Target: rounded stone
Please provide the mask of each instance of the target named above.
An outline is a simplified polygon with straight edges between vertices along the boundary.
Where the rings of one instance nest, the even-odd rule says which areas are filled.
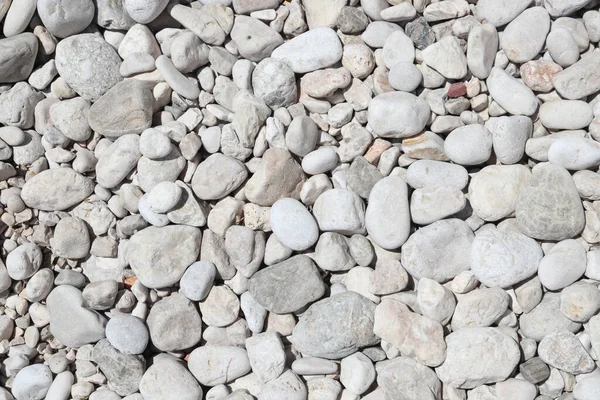
[[[252,74],[252,86],[255,96],[259,97],[269,106],[273,108],[286,107],[292,105],[297,99],[297,95],[296,78],[293,70],[285,62],[272,58],[267,58],[258,63]]]
[[[430,117],[430,107],[426,101],[409,93],[401,92],[392,92],[382,94],[372,99],[368,108],[368,121],[374,133],[381,137],[390,138],[401,138],[413,136],[421,132],[425,127]]]
[[[200,342],[202,331],[202,322],[199,314],[194,304],[180,293],[173,293],[153,305],[148,315],[147,322],[150,338],[154,346],[162,351],[177,351],[189,348]]]
[[[94,3],[90,0],[39,0],[37,3],[37,12],[47,30],[53,35],[59,38],[64,38],[81,32],[91,23],[94,17],[95,10]]]
[[[278,240],[287,247],[295,251],[303,251],[313,246],[316,242],[319,236],[319,230],[316,222],[313,217],[303,204],[296,200],[289,198],[285,198],[279,200],[272,205],[270,212],[270,217],[271,227]]]
[[[146,348],[149,340],[149,335],[148,330],[144,322],[140,319],[132,315],[124,314],[119,314],[110,319],[106,326],[106,337],[112,346],[124,354],[142,354]]]

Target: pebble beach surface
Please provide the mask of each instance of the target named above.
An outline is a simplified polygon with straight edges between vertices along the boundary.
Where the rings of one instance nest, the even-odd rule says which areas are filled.
[[[600,0],[0,0],[0,400],[600,400]]]

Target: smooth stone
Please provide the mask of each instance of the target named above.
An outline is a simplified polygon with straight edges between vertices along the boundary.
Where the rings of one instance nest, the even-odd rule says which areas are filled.
[[[553,77],[564,69],[553,61],[545,60],[540,58],[540,59],[527,62],[520,67],[520,72],[521,78],[526,85],[535,91],[546,93],[552,91],[554,88]]]
[[[533,7],[524,11],[505,27],[502,35],[500,39],[500,46],[510,61],[520,64],[531,60],[541,51],[546,41],[546,37],[550,29],[550,17],[547,11],[542,7]]]
[[[368,204],[365,215],[365,226],[370,237],[375,243],[385,249],[396,249],[406,242],[409,236],[411,224],[411,214],[409,209],[408,196],[408,188],[405,181],[401,178],[396,176],[391,176],[382,179],[374,185],[369,196]]]
[[[316,267],[311,259],[303,255],[298,255],[284,261],[259,270],[250,279],[248,283],[248,290],[257,303],[269,311],[278,314],[284,314],[298,311],[308,304],[321,298],[325,292],[325,286]],[[296,286],[298,281],[304,282],[301,287]]]
[[[67,217],[61,219],[56,225],[54,231],[54,237],[52,242],[52,247],[53,251],[57,256],[69,259],[78,259],[85,258],[89,253],[91,242],[87,225],[83,220],[73,217]]]
[[[573,239],[567,239],[556,244],[544,257],[539,264],[538,275],[543,286],[550,290],[559,290],[568,286],[575,282],[586,272],[587,260],[585,248],[577,241]]]
[[[366,230],[365,225],[365,207],[361,198],[355,193],[351,191],[343,189],[332,189],[324,192],[317,198],[313,206],[313,215],[317,221],[321,231],[329,231],[347,235],[356,234],[364,234]]]
[[[358,352],[347,357],[343,358],[340,364],[340,381],[348,391],[357,396],[365,393],[375,380],[377,376],[375,369],[371,360],[365,354]]]
[[[26,79],[30,76],[34,66],[35,60],[38,50],[38,39],[34,34],[27,32],[18,35],[0,40],[0,82],[7,83],[11,83],[21,81]]]
[[[530,118],[523,116],[503,116],[495,119],[490,119],[486,125],[487,129],[492,133],[492,140],[494,153],[499,161],[503,164],[514,164],[519,162],[522,158],[524,154],[527,140],[531,137],[533,130],[533,124]]]
[[[171,141],[169,137],[156,129],[150,128],[143,131],[139,138],[139,150],[141,154],[151,159],[159,159],[168,156],[171,150]]]
[[[30,277],[36,273],[42,264],[43,255],[41,249],[34,243],[24,243],[13,250],[7,255],[5,261],[7,273],[9,277],[15,280],[24,280]]]
[[[475,14],[480,21],[485,21],[496,27],[500,27],[507,24],[512,21],[532,4],[530,0],[519,0],[515,1],[511,0],[480,0],[475,7]]]
[[[470,263],[471,269],[480,282],[489,287],[508,287],[528,278],[536,273],[543,255],[542,250],[535,240],[531,239],[517,231],[498,229],[488,229],[475,236],[470,255]]]
[[[96,101],[111,88],[123,79],[119,71],[121,60],[114,48],[104,40],[93,34],[79,34],[61,40],[56,47],[56,67],[59,74],[73,90],[86,100]]]
[[[244,188],[244,192],[247,199],[253,203],[262,206],[272,206],[279,198],[288,197],[298,199],[305,179],[302,169],[298,163],[287,150],[279,148],[268,148],[263,155],[262,162],[258,169],[246,183]]]
[[[553,81],[555,89],[561,97],[571,100],[581,99],[600,90],[600,76],[595,73],[600,63],[600,54],[591,53],[574,64],[554,75]]]
[[[296,79],[294,73],[290,67],[282,61],[271,58],[267,58],[258,63],[252,74],[252,86],[255,95],[263,100],[268,106],[273,108],[286,107],[291,105],[297,100],[297,94]]]
[[[270,212],[270,217],[271,227],[278,240],[285,246],[295,251],[303,251],[313,246],[316,242],[319,236],[319,230],[316,222],[310,213],[303,204],[296,200],[289,198],[285,198],[279,200],[272,205]]]
[[[180,292],[192,301],[203,301],[209,293],[213,285],[217,272],[215,265],[213,263],[206,261],[198,261],[189,266],[181,278],[179,283],[180,287]]]
[[[105,188],[110,189],[118,186],[129,174],[137,165],[142,155],[139,150],[140,139],[139,135],[129,134],[120,137],[106,149],[101,154],[96,165],[96,177],[99,185]]]
[[[145,372],[139,384],[139,390],[144,400],[196,400],[203,397],[203,390],[196,380],[183,363],[172,357],[167,356],[165,357],[157,357],[154,363]]]
[[[395,30],[386,38],[382,53],[383,62],[388,69],[392,69],[398,62],[413,62],[415,58],[415,49],[412,40],[401,30]]]
[[[338,163],[338,156],[334,146],[322,146],[306,155],[302,160],[302,168],[305,173],[309,175],[319,175],[333,170]]]
[[[92,180],[80,174],[69,168],[55,168],[43,171],[34,176],[25,183],[21,192],[21,197],[28,206],[39,210],[48,211],[61,211],[66,209],[81,202],[93,192],[94,188]]]
[[[4,21],[3,33],[5,37],[10,37],[21,33],[26,29],[36,11],[36,5],[37,1],[33,0],[26,0],[12,3],[6,13],[6,17]]]
[[[461,47],[458,39],[454,36],[446,36],[437,42],[429,46],[422,51],[423,60],[427,65],[435,70],[448,79],[462,79],[468,73],[467,63],[467,59]]]
[[[67,138],[77,142],[86,141],[91,135],[91,130],[88,121],[88,115],[90,108],[90,103],[82,98],[74,98],[76,99],[66,100],[53,104],[50,108],[50,115],[55,127],[59,129]]]
[[[209,45],[219,46],[223,44],[227,35],[217,20],[210,13],[203,9],[189,7],[179,4],[177,4],[168,8],[169,15],[186,28],[195,34],[204,42]]]
[[[42,0],[37,2],[37,11],[46,29],[53,35],[58,38],[64,38],[81,32],[93,21],[95,10],[94,3],[90,0]]]
[[[149,288],[157,288],[166,287],[178,282],[185,271],[197,258],[200,250],[201,232],[198,228],[186,226],[171,226],[161,227],[148,227],[134,234],[129,241],[126,257],[129,261],[131,267],[143,285]]]
[[[441,283],[451,280],[461,272],[470,269],[469,261],[474,235],[472,231],[466,223],[457,219],[448,219],[435,222],[418,230],[410,236],[402,247],[401,256],[402,266],[408,271],[410,275],[418,279],[423,278],[429,278]]]
[[[25,82],[18,82],[11,88],[0,95],[0,123],[9,126],[17,127],[23,129],[27,129],[34,126],[35,109],[37,104],[43,99],[42,93],[35,90],[32,86]],[[4,155],[1,159],[7,159],[8,156]],[[30,163],[35,160],[30,160]]]
[[[569,137],[559,138],[551,144],[548,150],[548,159],[551,164],[557,165],[565,168],[569,170],[582,170],[597,167],[600,163],[600,144],[594,140],[583,138]]]
[[[570,174],[563,167],[551,164],[541,164],[533,168],[531,177],[520,192],[516,208],[516,219],[520,230],[528,236],[536,239],[556,241],[573,237],[583,230],[585,223],[583,208],[576,187]]]
[[[302,2],[309,29],[314,29],[320,27],[335,27],[338,16],[347,2],[343,0],[335,0],[325,3],[321,2],[318,0],[303,0]]]
[[[129,16],[135,21],[141,24],[147,24],[155,20],[166,7],[168,3],[168,0],[123,0],[123,5]]]
[[[521,190],[531,176],[530,170],[526,167],[522,165],[496,165],[485,167],[472,176],[469,186],[469,200],[474,212],[481,218],[486,221],[497,221],[514,215],[519,194]]]
[[[553,29],[548,35],[546,41],[546,45],[548,52],[552,58],[552,60],[562,67],[567,67],[578,61],[579,57],[579,49],[573,36],[567,28],[559,27],[561,28]]]
[[[208,295],[200,304],[200,311],[202,315],[202,321],[210,327],[217,328],[221,328],[232,324],[237,319],[240,308],[240,304],[239,300],[234,292],[226,286],[213,286]]]
[[[373,332],[383,340],[390,343],[403,354],[431,367],[439,366],[446,357],[446,345],[444,341],[443,327],[440,323],[410,311],[406,305],[397,300],[391,299],[385,299],[375,308],[375,314]]]
[[[231,346],[219,346],[207,345],[198,348],[191,352],[188,361],[188,367],[190,371],[199,382],[205,386],[214,386],[231,382],[251,371],[251,367],[246,350],[242,348]]]
[[[556,130],[572,130],[586,128],[592,121],[594,117],[592,107],[586,102],[578,100],[557,100],[555,101],[549,101],[542,104],[539,111],[539,117],[541,122],[546,128]]]
[[[231,39],[237,45],[239,53],[243,58],[255,62],[259,62],[271,56],[277,48],[283,45],[284,41],[280,34],[258,19],[240,15],[235,16],[235,22],[231,31]]]
[[[202,327],[202,320],[194,304],[183,295],[179,293],[174,293],[154,304],[149,313],[146,321],[148,328],[149,336],[154,346],[161,351],[180,351],[194,346],[201,341]]]
[[[423,131],[430,117],[431,112],[428,103],[424,100],[409,93],[401,92],[391,92],[382,94],[373,98],[369,105],[368,112],[368,122],[374,133],[381,137],[388,138],[403,138],[413,136]]]
[[[200,199],[207,200],[215,200],[223,198],[236,189],[246,180],[248,173],[244,164],[240,161],[231,157],[218,153],[211,155],[199,164],[192,178],[191,185],[194,192]]]
[[[303,313],[294,329],[291,340],[298,351],[305,355],[330,359],[340,359],[356,352],[359,348],[374,345],[380,341],[373,333],[375,304],[359,294],[354,292],[343,292],[318,302],[310,306],[307,311]]]
[[[497,328],[487,328],[480,328],[462,329],[452,333],[446,337],[447,349],[446,359],[442,365],[436,369],[436,373],[442,382],[455,388],[471,389],[484,384],[502,381],[509,377],[519,362],[520,354],[519,346],[512,338]]]
[[[152,114],[154,99],[152,93],[143,82],[136,80],[128,80],[117,84],[110,89],[91,106],[89,113],[89,122],[92,129],[103,136],[110,138],[118,138],[127,134],[139,134],[151,126]],[[115,103],[120,103],[121,107],[114,107]]]
[[[561,292],[561,297],[560,310],[562,314],[571,320],[577,322],[584,323],[591,319],[600,309],[600,292],[595,285],[582,282],[577,282],[564,288]]]
[[[313,29],[294,38],[281,45],[272,52],[271,57],[288,63],[295,73],[305,73],[328,67],[336,63],[341,60],[343,53],[342,46],[336,33],[330,28],[322,27]]]
[[[165,81],[173,91],[187,99],[192,100],[197,99],[200,94],[200,89],[189,79],[179,71],[170,59],[163,54],[156,59],[155,64],[157,71],[161,74]]]
[[[265,384],[261,389],[257,400],[276,400],[285,398],[291,400],[303,400],[308,398],[308,391],[305,384],[295,373],[290,370],[287,370],[279,377]]]
[[[94,343],[104,338],[106,321],[105,317],[95,311],[86,308],[86,303],[83,298],[81,291],[74,287],[69,285],[62,285],[57,287],[47,296],[46,303],[50,316],[50,331],[55,338],[62,344],[66,346],[77,348],[86,344]]]
[[[255,335],[246,339],[245,345],[252,370],[265,383],[277,378],[285,371],[286,357],[284,347],[278,334],[272,331],[267,332]]]
[[[558,331],[549,334],[541,340],[538,346],[538,353],[540,358],[549,365],[571,374],[577,375],[592,372],[596,367],[595,363],[578,338],[572,333],[568,331]]]
[[[492,150],[492,135],[483,125],[475,124],[471,124],[454,129],[446,138],[444,145],[444,150],[451,161],[461,165],[476,165],[484,163],[490,158]]]
[[[431,160],[417,160],[410,165],[407,169],[406,181],[412,188],[416,189],[430,187],[442,187],[446,186],[461,190],[467,185],[468,179],[468,174],[466,169],[462,166],[446,162]]]
[[[507,292],[497,287],[489,288],[477,289],[465,294],[459,298],[452,320],[452,330],[456,331],[461,329],[492,326],[507,310],[510,302],[510,297]]]
[[[97,10],[96,23],[100,26],[107,29],[122,30],[126,30],[132,27],[135,23],[126,10],[124,4],[123,0],[97,0],[96,2]]]
[[[524,84],[511,76],[503,70],[497,67],[493,67],[486,81],[490,94],[495,101],[505,110],[511,114],[516,115],[523,115],[530,116],[534,114],[538,107],[538,100],[532,91]]]
[[[392,359],[383,361],[378,364],[377,373],[377,383],[381,391],[383,392],[381,397],[371,397],[376,391],[362,398],[372,400],[396,399],[417,400],[436,400],[441,398],[442,394],[442,385],[438,377],[434,371],[410,357],[401,356]]]
[[[32,400],[40,400],[44,399],[52,383],[52,373],[47,365],[40,364],[34,364],[26,366],[17,372],[12,383],[12,393],[17,400],[25,399]]]
[[[397,91],[411,92],[417,89],[421,83],[423,79],[422,73],[415,65],[410,62],[403,61],[397,63],[390,69],[388,77],[390,85]]]
[[[357,264],[351,255],[348,238],[338,233],[330,232],[325,232],[320,236],[315,249],[315,253],[314,260],[321,269],[331,271],[344,271],[352,269]]]
[[[454,313],[456,305],[456,300],[453,293],[448,288],[429,278],[421,278],[418,283],[417,290],[417,304],[422,315],[440,323],[446,325]]]
[[[144,321],[132,315],[123,314],[112,317],[108,322],[106,326],[106,338],[114,348],[124,354],[142,354],[148,345],[149,339],[149,333]]]
[[[546,292],[543,297],[540,303],[530,311],[522,314],[519,319],[521,329],[523,336],[534,340],[538,342],[550,333],[565,330],[575,333],[580,330],[581,324],[572,321],[565,317],[560,311],[560,303],[561,295],[558,293]]]
[[[593,400],[596,395],[600,389],[600,378],[596,375],[591,375],[589,376],[577,381],[573,390],[573,394],[577,400]]]
[[[290,152],[296,155],[303,157],[313,151],[317,145],[320,138],[320,133],[318,125],[309,117],[301,115],[293,118],[287,129],[285,137],[285,145]]]
[[[363,39],[365,43],[371,47],[376,48],[383,48],[388,36],[394,32],[401,29],[400,25],[389,22],[375,20],[370,23],[365,30],[361,35],[361,39]]]
[[[101,339],[94,347],[92,354],[92,359],[98,366],[100,370],[106,378],[111,389],[121,396],[129,395],[138,391],[140,381],[144,373],[145,367],[145,359],[141,356],[123,354],[109,344],[107,339]]]
[[[586,0],[554,0],[552,1],[544,2],[544,6],[548,11],[551,16],[555,18],[565,16],[571,14],[576,11],[582,8],[590,2]]]
[[[421,225],[427,225],[455,214],[465,208],[466,204],[466,199],[463,193],[457,188],[443,187],[436,187],[417,189],[411,194],[410,205],[410,213],[412,221],[416,224]]]

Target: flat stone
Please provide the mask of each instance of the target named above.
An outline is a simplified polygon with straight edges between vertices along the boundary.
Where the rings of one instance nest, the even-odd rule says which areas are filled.
[[[204,386],[214,386],[231,382],[251,371],[251,366],[245,349],[232,346],[218,346],[206,345],[193,350],[188,360],[188,367],[196,379]]]
[[[253,203],[263,206],[271,206],[279,199],[284,197],[299,198],[300,191],[305,180],[304,174],[299,164],[295,161],[287,150],[278,148],[270,148],[264,153],[260,167],[246,183],[244,190],[246,197]]]
[[[96,165],[96,176],[98,183],[103,187],[110,189],[119,185],[137,165],[138,162],[142,155],[139,150],[139,135],[129,134],[120,137],[109,147],[103,151]]]
[[[149,339],[149,333],[145,323],[139,318],[132,315],[124,314],[112,317],[108,322],[106,326],[106,335],[107,339],[114,348],[124,354],[142,354],[148,345]]]
[[[473,232],[465,222],[457,219],[439,220],[414,232],[402,247],[401,260],[403,266],[414,278],[429,278],[442,283],[454,278],[461,272],[469,269],[469,257],[474,237]]]
[[[166,287],[178,282],[185,271],[197,258],[200,250],[201,233],[199,229],[187,226],[172,226],[162,227],[148,227],[138,232],[131,237],[127,252],[127,258],[134,272],[144,286],[151,288],[157,288]]]
[[[202,322],[199,314],[193,303],[180,293],[174,293],[154,304],[149,313],[146,321],[151,341],[154,346],[161,351],[177,351],[186,349],[192,347],[200,342],[202,331]]]
[[[595,141],[590,139],[574,137],[559,138],[553,142],[548,149],[548,161],[554,165],[561,166],[569,170],[582,170],[597,167],[600,163],[600,145]]]
[[[531,238],[555,241],[573,237],[581,232],[585,222],[583,210],[577,189],[568,171],[562,167],[550,164],[542,164],[532,169],[532,176],[521,190],[516,207],[516,218],[521,231]]]
[[[111,88],[96,101],[91,107],[89,111],[89,123],[91,128],[96,132],[106,137],[115,138],[128,134],[139,134],[151,126],[154,101],[152,93],[144,83],[138,80],[133,79],[118,83]],[[118,103],[119,107],[113,106]]]
[[[538,101],[531,89],[521,82],[514,78],[498,67],[493,67],[486,81],[490,94],[495,101],[505,110],[511,114],[516,115],[523,115],[530,116],[535,113],[538,107]]]
[[[254,18],[241,15],[237,15],[231,33],[231,38],[238,47],[238,50],[241,56],[253,62],[258,62],[274,54],[274,50],[283,44],[283,39],[280,34],[259,20]]]
[[[407,170],[406,181],[412,188],[416,189],[428,187],[451,187],[461,190],[467,185],[468,179],[468,174],[466,169],[459,165],[446,162],[431,160],[417,160],[410,165]]]
[[[269,311],[278,314],[284,314],[298,311],[308,304],[321,298],[325,292],[325,286],[316,267],[311,259],[303,255],[298,255],[282,262],[262,269],[254,274],[248,282],[248,290],[254,299],[262,306]],[[304,283],[300,288],[297,284],[298,280]]]
[[[94,186],[92,180],[84,176],[79,174],[70,168],[53,168],[39,173],[27,181],[23,187],[21,197],[28,206],[39,210],[48,211],[59,211],[67,209],[81,202],[93,192]]]
[[[437,42],[432,44],[423,50],[422,54],[424,62],[443,76],[448,79],[461,79],[468,73],[467,63],[467,59],[460,46],[459,40],[454,36],[446,36]]]
[[[330,359],[340,359],[356,352],[359,348],[374,345],[380,341],[373,333],[375,304],[359,294],[354,292],[344,292],[318,302],[312,305],[301,317],[293,332],[291,340],[297,350],[306,356],[320,357]]]
[[[459,298],[452,320],[452,328],[454,332],[460,329],[482,327],[487,327],[493,324],[504,315],[508,308],[510,300],[510,297],[507,292],[497,287],[489,288],[477,289],[465,294]]]
[[[188,370],[185,365],[173,357],[158,357],[153,364],[145,372],[139,384],[139,390],[144,400],[196,400],[203,397],[203,391],[194,377]]]
[[[469,186],[469,199],[475,213],[481,218],[486,221],[497,221],[514,215],[519,194],[526,183],[531,176],[531,173],[528,168],[522,165],[497,165],[485,167],[472,176]]]
[[[517,63],[523,63],[532,60],[542,49],[545,43],[547,34],[550,30],[550,17],[547,11],[542,7],[533,7],[524,11],[505,27],[500,42],[500,46],[510,61]]]
[[[600,74],[597,73],[600,62],[600,54],[593,53],[588,55],[569,67],[555,74],[553,80],[554,86],[561,97],[572,100],[581,99],[600,90]]]
[[[292,69],[295,73],[305,73],[328,67],[341,60],[343,53],[342,46],[335,32],[331,28],[324,27],[314,29],[295,37],[274,50],[271,55],[273,58],[281,60],[289,64]]]
[[[410,311],[407,306],[398,301],[391,299],[385,299],[375,308],[374,333],[379,337],[395,346],[402,354],[415,359],[428,366],[434,367],[440,365],[446,357],[446,345],[444,341],[442,325],[438,322]]]
[[[18,35],[0,40],[0,53],[1,57],[0,68],[0,82],[7,83],[11,83],[21,81],[27,79],[30,75],[33,69],[35,60],[38,50],[38,40],[36,36],[31,33],[27,32]]]
[[[388,69],[392,69],[398,62],[413,62],[415,58],[415,49],[412,40],[401,30],[395,30],[389,34],[385,41],[382,54],[383,60],[385,65]]]
[[[139,384],[145,369],[145,359],[141,356],[123,354],[112,346],[107,339],[101,339],[94,347],[92,354],[92,359],[98,366],[107,379],[109,387],[121,396],[125,396],[137,392],[139,388]]]
[[[298,251],[306,250],[314,245],[318,239],[319,235],[319,231],[317,223],[308,210],[299,201],[289,198],[285,198],[279,200],[272,205],[270,212],[270,217],[271,227],[278,240],[285,246],[293,250]]]
[[[546,128],[554,130],[571,130],[585,128],[591,123],[594,116],[592,111],[592,107],[586,102],[578,100],[559,100],[555,101],[549,101],[542,104],[539,111],[539,116],[542,123]]]
[[[368,233],[374,242],[386,249],[395,249],[401,246],[408,239],[410,228],[410,214],[408,200],[408,190],[405,181],[399,177],[390,176],[382,179],[374,185],[369,196],[368,206],[365,215],[365,225]],[[390,213],[390,209],[395,211]]]
[[[538,342],[542,340],[547,335],[553,332],[567,330],[574,333],[580,331],[581,324],[572,321],[565,317],[560,311],[560,293],[546,292],[538,305],[529,312],[522,314],[519,319],[521,331],[525,337],[530,338]]]
[[[455,388],[471,389],[484,384],[502,381],[511,375],[514,369],[518,364],[520,356],[519,346],[512,338],[497,328],[473,328],[471,329],[463,329],[452,333],[446,337],[447,349],[446,359],[442,365],[436,369],[436,373],[442,382]]]
[[[369,124],[373,130],[378,136],[386,138],[403,138],[413,136],[421,132],[429,120],[431,112],[428,103],[424,100],[409,93],[401,92],[390,92],[375,97],[369,104],[368,118]]]
[[[215,153],[206,158],[197,168],[192,178],[191,185],[194,192],[200,199],[207,200],[217,200],[223,198],[236,189],[246,180],[248,173],[246,168],[242,162],[226,155],[218,153]]]
[[[572,333],[564,330],[551,333],[542,339],[538,347],[538,353],[541,359],[549,365],[571,374],[577,375],[592,372],[596,367],[595,362],[587,352],[578,338]]]
[[[579,279],[585,273],[587,261],[586,257],[585,248],[577,241],[573,239],[568,239],[560,242],[551,248],[540,262],[538,272],[539,279],[543,286],[550,290],[559,290],[570,285]]]
[[[72,36],[60,41],[56,48],[56,67],[60,75],[73,90],[86,100],[96,101],[111,88],[123,79],[119,71],[121,60],[114,48],[104,40],[93,34],[80,34]]]
[[[365,230],[365,207],[361,198],[355,193],[349,190],[341,189],[332,189],[326,191],[319,196],[316,200],[313,207],[313,215],[317,221],[321,231],[329,231],[349,235],[357,233],[364,234]]]
[[[377,382],[383,393],[381,399],[388,398],[412,400],[436,400],[442,397],[442,384],[434,371],[409,357],[402,356],[389,360],[382,361],[378,366]],[[380,398],[375,397],[371,400],[376,400]]]
[[[66,346],[77,348],[83,345],[97,342],[105,337],[105,332],[106,318],[92,310],[88,309],[81,292],[75,287],[67,285],[62,285],[57,287],[47,296],[46,303],[50,316],[50,330],[52,334],[58,341]]]

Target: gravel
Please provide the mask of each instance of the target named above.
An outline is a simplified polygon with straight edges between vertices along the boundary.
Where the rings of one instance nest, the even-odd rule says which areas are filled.
[[[35,400],[361,400],[597,400],[600,384],[597,367],[600,350],[600,146],[599,69],[600,12],[595,0],[410,0],[0,0],[0,334],[0,399]]]

